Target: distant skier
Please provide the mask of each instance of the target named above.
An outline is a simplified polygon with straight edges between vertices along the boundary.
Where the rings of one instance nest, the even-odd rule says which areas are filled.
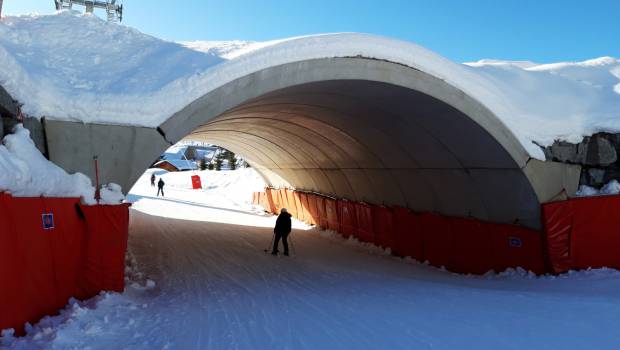
[[[156,178],[154,174],[152,174],[150,179],[151,183],[151,186],[154,187],[155,187],[155,182]]]
[[[276,224],[274,230],[274,234],[275,236],[273,249],[271,253],[273,255],[278,255],[278,245],[281,238],[284,249],[284,255],[287,256],[289,255],[287,238],[291,230],[291,214],[288,213],[286,208],[282,208],[280,213],[276,221]]]
[[[164,187],[165,183],[161,177],[160,178],[158,182],[158,189],[157,196],[159,196],[160,191],[163,198],[164,196]]]

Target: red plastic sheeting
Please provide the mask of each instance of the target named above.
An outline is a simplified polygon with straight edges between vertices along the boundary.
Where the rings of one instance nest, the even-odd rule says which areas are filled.
[[[340,222],[340,228],[339,232],[343,234],[345,238],[351,236],[357,237],[358,231],[356,214],[355,203],[350,201],[344,200],[337,200],[338,215]]]
[[[456,272],[468,273],[483,274],[495,268],[495,262],[493,252],[493,234],[496,233],[490,231],[490,226],[480,221],[466,218],[450,218],[452,235],[452,255],[451,260],[447,267]]]
[[[340,226],[338,210],[337,202],[333,199],[325,198],[324,201],[327,218],[327,229],[332,230],[338,232],[340,231]]]
[[[394,242],[393,251],[395,255],[402,256],[409,256],[419,261],[423,261],[423,236],[420,224],[420,220],[418,215],[405,208],[399,207],[395,207],[393,216],[394,224]]]
[[[292,216],[296,218],[298,217],[297,208],[295,201],[294,191],[288,189],[284,192],[286,193],[287,203],[287,207],[286,207],[288,211]]]
[[[196,175],[192,175],[194,176],[191,176],[192,186],[193,189],[200,189],[202,188],[200,176]]]
[[[321,196],[315,195],[313,195],[315,199],[317,206],[318,225],[322,228],[324,229],[328,229],[329,227],[327,210],[326,209],[326,198]]]
[[[389,209],[385,207],[377,206],[373,206],[373,221],[375,236],[375,244],[381,247],[386,248],[394,248],[394,227],[393,212]]]
[[[16,198],[0,193],[0,273],[8,288],[0,288],[0,329],[15,328],[18,334],[23,334],[23,326],[25,322],[34,323],[44,316],[55,314],[64,306],[70,297],[86,298],[94,296],[101,290],[113,290],[122,291],[124,286],[124,257],[126,244],[127,220],[115,219],[115,228],[109,228],[109,222],[90,223],[81,218],[77,198]],[[125,232],[124,243],[120,241],[122,252],[111,257],[106,245],[91,244],[91,239],[100,239],[115,235],[119,229]],[[98,265],[85,270],[88,261],[99,255],[104,256],[105,267],[114,267],[100,270]],[[100,273],[106,278],[99,284],[100,289],[88,289],[85,282],[91,279],[98,280]],[[123,212],[128,216],[127,206],[111,206],[113,211]],[[53,219],[44,226],[43,214],[53,214]],[[89,209],[95,212],[108,211],[100,206],[94,206]]]
[[[310,203],[308,197],[310,196],[306,193],[300,193],[300,203],[303,209],[303,221],[308,224],[313,224],[312,211],[310,207]]]
[[[301,198],[303,199],[301,200],[305,200],[308,209],[307,214],[307,222],[312,225],[319,225],[319,216],[318,211],[317,196],[309,193],[304,195],[306,196]]]
[[[550,263],[554,272],[558,273],[573,269],[604,267],[620,268],[620,211],[620,196],[600,196],[598,197],[581,198],[545,204],[543,206],[543,214],[547,236],[547,249]]]
[[[297,213],[296,217],[301,221],[305,221],[305,209],[303,206],[301,199],[301,192],[295,191],[293,193],[294,195],[295,205]]]
[[[286,208],[288,207],[288,203],[286,195],[286,190],[284,189],[279,189],[278,192],[278,200],[280,204],[280,208],[278,209]],[[279,212],[279,210],[277,214],[281,213]]]
[[[263,207],[264,211],[268,212],[272,212],[270,203],[269,202],[268,197],[266,192],[261,192],[260,195],[261,206]]]
[[[543,247],[543,237],[542,232],[513,225],[501,224],[487,224],[491,227],[489,229],[493,239],[493,250],[494,266],[496,271],[502,271],[510,267],[515,267],[519,266],[529,271],[532,271],[538,274],[542,274],[547,272],[545,261],[545,255]]]
[[[87,297],[95,294],[102,290],[121,292],[124,290],[124,258],[127,246],[129,213],[128,209],[129,205],[117,205],[81,206],[80,207],[86,219],[87,230],[86,241],[86,261],[83,267],[84,271],[81,275],[80,286],[81,297]]]
[[[374,243],[375,241],[375,236],[373,220],[373,215],[372,206],[365,203],[355,203],[356,216],[357,226],[357,236],[359,240],[363,242]]]
[[[420,226],[423,237],[423,260],[428,260],[432,265],[439,266],[444,266],[450,269],[451,263],[451,258],[453,254],[452,249],[453,245],[452,238],[452,232],[450,220],[446,217],[431,213],[422,213],[419,217]]]
[[[267,201],[269,205],[269,209],[268,211],[272,213],[279,213],[279,206],[277,193],[275,189],[270,188],[266,188],[265,190]]]

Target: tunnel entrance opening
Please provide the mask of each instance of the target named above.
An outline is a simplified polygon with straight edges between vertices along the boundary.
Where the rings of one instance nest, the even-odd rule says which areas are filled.
[[[286,187],[369,203],[407,207],[414,210],[463,217],[470,217],[493,222],[516,223],[531,227],[539,225],[539,204],[536,194],[518,163],[491,134],[471,118],[450,105],[419,91],[379,82],[359,80],[336,80],[298,85],[275,91],[250,100],[223,113],[196,128],[185,139],[217,144],[244,156],[263,177],[269,186]]]
[[[565,192],[569,196],[575,192],[579,176],[578,167],[532,159],[511,131],[486,107],[463,91],[428,73],[401,64],[359,57],[342,57],[305,60],[264,68],[213,88],[171,116],[156,128],[91,124],[46,120],[45,125],[50,159],[68,171],[85,173],[93,179],[92,158],[96,154],[103,165],[100,175],[101,183],[114,182],[128,188],[164,149],[182,139],[209,140],[246,157],[271,187],[285,186],[368,203],[404,206],[415,210],[524,226],[541,229],[540,205]]]

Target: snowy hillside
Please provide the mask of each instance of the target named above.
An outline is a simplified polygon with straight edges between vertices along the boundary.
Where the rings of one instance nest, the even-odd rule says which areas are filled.
[[[351,33],[318,35],[259,43],[243,42],[187,42],[183,45],[161,40],[124,26],[105,22],[96,17],[64,12],[58,15],[6,17],[0,23],[0,84],[24,105],[24,111],[30,115],[55,119],[139,125],[154,127],[199,97],[232,80],[268,67],[315,58],[360,56],[387,60],[419,69],[446,81],[483,103],[509,127],[532,156],[544,160],[542,150],[531,142],[548,145],[555,139],[578,141],[584,136],[599,131],[620,132],[620,59],[605,57],[583,62],[539,65],[529,62],[506,62],[486,60],[471,64],[458,64],[413,43],[371,35]]]

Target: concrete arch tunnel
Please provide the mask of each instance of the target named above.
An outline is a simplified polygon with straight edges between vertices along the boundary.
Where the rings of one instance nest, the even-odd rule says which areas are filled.
[[[86,124],[49,120],[44,121],[47,148],[50,159],[68,171],[80,171],[94,178],[92,156],[97,154],[103,167],[100,176],[102,182],[117,182],[127,190],[150,163],[169,145],[183,139],[207,141],[229,149],[245,157],[272,187],[285,186],[375,204],[404,206],[415,210],[541,228],[540,204],[550,200],[563,191],[574,194],[579,180],[579,167],[531,159],[510,130],[485,106],[461,90],[424,71],[388,61],[358,57],[307,59],[255,71],[212,90],[170,117],[156,129],[125,126]]]

